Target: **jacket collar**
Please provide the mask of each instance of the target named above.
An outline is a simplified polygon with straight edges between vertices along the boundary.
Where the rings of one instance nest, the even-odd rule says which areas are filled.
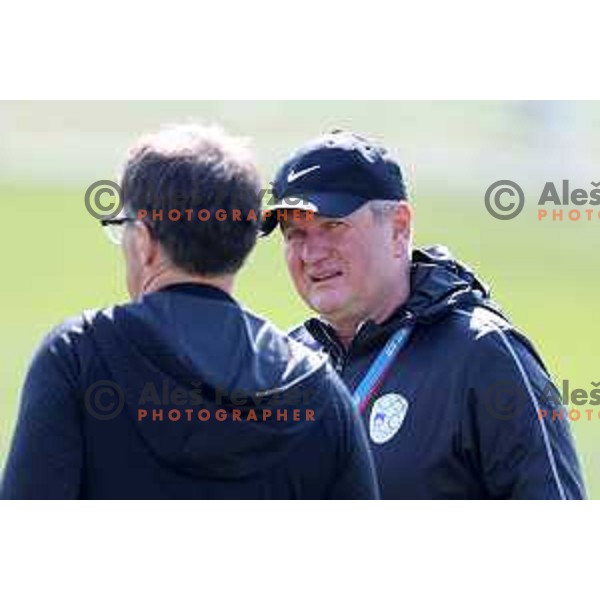
[[[218,287],[206,284],[193,282],[182,282],[184,283],[179,283],[168,285],[157,290],[158,293],[169,292],[173,292],[186,294],[213,300],[222,301],[237,304],[234,298],[226,292]]]

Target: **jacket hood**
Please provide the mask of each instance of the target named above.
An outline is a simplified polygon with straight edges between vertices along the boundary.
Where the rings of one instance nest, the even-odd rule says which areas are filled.
[[[322,396],[328,378],[322,376],[327,366],[325,360],[284,335],[263,319],[245,310],[224,292],[208,286],[184,283],[146,295],[138,301],[95,314],[94,323],[96,350],[126,400],[126,415],[134,421],[136,430],[160,461],[189,475],[221,479],[233,479],[252,475],[284,459],[312,424],[304,418],[294,421],[291,417],[293,409],[313,408],[315,421],[322,417],[316,399]],[[180,414],[180,419],[170,421],[168,414],[172,409]],[[277,410],[287,410],[286,419],[276,419]],[[153,411],[161,411],[163,420],[152,420]],[[197,413],[202,410],[206,419],[200,420]],[[242,422],[233,421],[234,410]],[[140,409],[148,412],[142,419]]]
[[[415,317],[418,322],[430,322],[438,320],[454,309],[476,306],[485,306],[502,316],[500,309],[491,299],[489,286],[481,281],[468,266],[455,259],[446,247],[438,245],[414,250],[412,258],[411,277],[411,292],[408,302],[402,307],[404,311],[410,311]]]

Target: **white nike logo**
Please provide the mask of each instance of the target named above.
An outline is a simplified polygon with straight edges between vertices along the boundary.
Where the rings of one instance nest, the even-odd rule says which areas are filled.
[[[316,165],[307,168],[300,171],[296,172],[292,169],[288,175],[287,182],[291,183],[303,176],[311,172],[321,168],[320,165]]]

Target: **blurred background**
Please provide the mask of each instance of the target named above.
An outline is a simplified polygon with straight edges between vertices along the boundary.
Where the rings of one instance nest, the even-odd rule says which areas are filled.
[[[33,350],[51,327],[83,309],[109,305],[127,300],[120,250],[106,240],[99,225],[84,208],[84,192],[94,180],[115,179],[129,144],[142,133],[167,124],[192,121],[219,122],[232,133],[252,137],[266,187],[279,162],[296,146],[332,127],[347,128],[374,137],[396,153],[404,166],[416,212],[416,245],[443,243],[490,284],[494,295],[520,329],[532,338],[561,390],[563,380],[568,380],[571,391],[579,387],[589,393],[600,379],[597,344],[600,328],[595,310],[600,292],[597,257],[600,207],[584,206],[579,209],[595,209],[593,220],[568,221],[566,210],[563,221],[537,220],[537,202],[546,181],[554,181],[560,194],[562,180],[569,179],[572,187],[591,191],[593,181],[600,182],[600,102],[214,102],[34,102],[0,102],[0,199],[2,210],[0,241],[2,272],[0,324],[0,466],[4,463],[16,417],[20,388]],[[295,297],[284,265],[278,235],[260,242],[238,284],[238,295],[245,304],[285,328],[306,317],[308,312]],[[591,497],[600,498],[600,407],[581,406],[581,418],[572,424]],[[513,180],[523,188],[527,200],[524,211],[514,220],[494,220],[483,206],[486,189],[496,180]],[[591,421],[584,410],[594,408]]]

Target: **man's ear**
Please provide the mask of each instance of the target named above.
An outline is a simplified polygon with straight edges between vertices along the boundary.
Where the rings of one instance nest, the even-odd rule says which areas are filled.
[[[134,250],[139,260],[140,266],[145,267],[152,267],[160,262],[160,248],[148,225],[143,222],[139,221],[134,224],[133,241]]]
[[[413,210],[412,206],[406,201],[400,201],[394,211],[392,217],[393,239],[395,247],[395,255],[401,255],[405,254],[407,249],[412,243],[412,232]]]

